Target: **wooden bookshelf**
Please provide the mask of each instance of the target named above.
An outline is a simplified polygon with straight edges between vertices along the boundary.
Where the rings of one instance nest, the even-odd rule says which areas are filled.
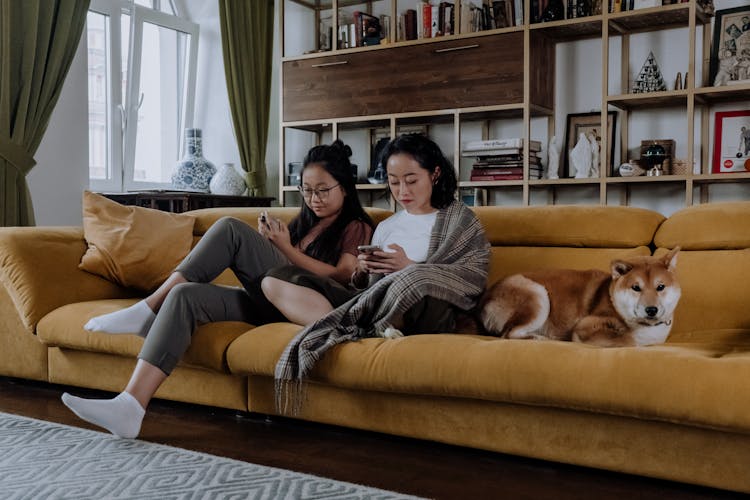
[[[437,126],[453,130],[437,142],[452,155],[461,189],[516,190],[522,204],[531,204],[531,192],[548,191],[553,203],[557,189],[599,188],[599,202],[629,204],[631,190],[650,185],[677,185],[683,187],[685,204],[708,200],[707,191],[712,184],[750,183],[750,173],[711,174],[708,153],[710,144],[708,115],[715,104],[749,100],[750,83],[715,88],[694,80],[698,63],[706,80],[707,62],[696,60],[696,46],[702,42],[704,55],[710,52],[711,16],[694,0],[685,3],[541,23],[529,23],[530,0],[524,0],[524,21],[517,26],[414,40],[399,40],[394,28],[383,45],[339,49],[334,42],[329,51],[288,54],[282,45],[280,89],[281,131],[280,137],[279,200],[285,205],[284,195],[296,191],[296,187],[284,185],[286,163],[300,159],[287,157],[287,149],[294,141],[286,139],[285,131],[295,130],[312,135],[315,144],[362,130],[373,138],[383,136],[393,137],[410,127],[420,127],[429,133]],[[602,43],[601,125],[603,130],[608,110],[619,110],[618,125],[621,162],[636,145],[629,143],[628,128],[631,113],[658,113],[662,110],[684,110],[688,126],[684,144],[691,144],[693,135],[701,137],[698,152],[689,146],[686,161],[696,169],[679,175],[620,177],[607,154],[601,155],[600,175],[594,178],[531,179],[528,161],[524,162],[524,179],[485,181],[468,181],[467,162],[460,154],[466,131],[480,129],[482,139],[490,138],[493,123],[520,123],[517,137],[532,138],[532,120],[542,118],[547,120],[547,136],[537,134],[533,138],[547,142],[555,130],[555,56],[557,44],[599,38]],[[628,76],[634,69],[627,66],[631,35],[687,28],[688,79],[684,89],[631,94]],[[295,3],[309,9],[316,37],[322,13],[338,13],[357,8],[368,13],[388,12],[394,22],[401,10],[413,7],[414,1],[391,0],[343,1],[283,0],[280,13],[283,21],[285,4]],[[610,94],[610,68],[620,64],[621,92]],[[358,190],[372,194],[385,190],[387,186],[359,183]],[[621,48],[619,60],[610,60],[609,47],[615,40]],[[359,153],[360,160],[371,157],[369,146]],[[601,145],[603,152],[610,147],[605,133]],[[332,16],[335,34],[339,15]],[[530,157],[527,140],[523,157]],[[455,0],[457,12],[462,0]],[[284,29],[301,29],[295,25]]]

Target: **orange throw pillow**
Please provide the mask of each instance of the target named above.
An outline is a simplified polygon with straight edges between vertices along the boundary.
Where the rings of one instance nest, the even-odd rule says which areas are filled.
[[[80,269],[96,274],[125,287],[138,289],[149,292],[157,288],[173,271],[191,249],[195,218],[191,215],[170,213],[136,206],[126,206],[86,190],[83,195],[83,231],[88,247],[79,265]]]

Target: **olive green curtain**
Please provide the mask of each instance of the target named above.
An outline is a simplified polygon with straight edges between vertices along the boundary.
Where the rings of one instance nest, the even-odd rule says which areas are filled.
[[[0,0],[0,226],[34,226],[33,206],[25,177],[36,163],[33,157],[44,134],[78,45],[85,24],[89,0]]]
[[[238,143],[242,167],[246,172],[246,180],[251,196],[264,196],[266,179],[265,155],[268,130],[271,84],[274,4],[273,0],[255,0],[251,1],[219,0],[220,20],[224,66],[235,136]]]

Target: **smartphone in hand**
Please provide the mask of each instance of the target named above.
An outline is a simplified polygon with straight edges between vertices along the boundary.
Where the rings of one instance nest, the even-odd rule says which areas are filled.
[[[360,253],[371,254],[376,251],[382,251],[382,248],[378,245],[360,245],[356,248]]]

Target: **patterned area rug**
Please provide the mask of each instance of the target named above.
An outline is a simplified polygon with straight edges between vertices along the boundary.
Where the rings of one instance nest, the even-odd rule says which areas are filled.
[[[112,435],[0,412],[0,499],[233,499],[282,499],[286,500],[309,499],[362,499],[383,500],[416,498],[373,488],[234,460],[143,441],[118,439]]]

